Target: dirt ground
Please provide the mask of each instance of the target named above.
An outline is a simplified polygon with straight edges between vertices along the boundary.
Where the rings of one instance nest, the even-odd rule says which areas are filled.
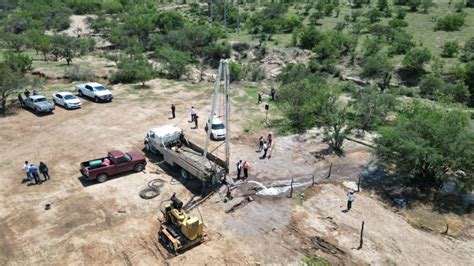
[[[457,239],[422,231],[413,227],[401,216],[395,213],[369,192],[363,191],[357,194],[353,210],[344,214],[347,189],[339,184],[344,180],[356,180],[372,159],[365,146],[352,142],[346,144],[346,153],[344,157],[327,156],[323,159],[319,153],[327,148],[316,129],[300,136],[276,136],[274,148],[270,159],[259,159],[260,154],[255,152],[257,136],[267,134],[269,129],[245,133],[243,125],[253,118],[245,104],[234,102],[239,108],[232,108],[231,135],[231,166],[239,159],[248,159],[252,167],[249,180],[257,181],[267,186],[286,183],[293,177],[299,185],[308,182],[314,174],[317,184],[310,188],[302,186],[295,190],[292,198],[287,198],[288,192],[274,196],[254,195],[256,184],[229,179],[236,187],[233,201],[224,203],[222,189],[190,213],[204,220],[206,236],[204,243],[178,256],[170,258],[156,247],[160,205],[175,192],[185,202],[194,195],[176,179],[177,175],[151,157],[145,172],[125,174],[101,184],[80,181],[79,163],[104,155],[109,149],[143,150],[143,138],[149,128],[165,124],[179,125],[193,141],[204,143],[204,120],[210,109],[212,83],[205,83],[191,89],[185,83],[162,80],[148,81],[150,88],[141,90],[128,86],[116,85],[111,88],[115,98],[112,103],[97,104],[83,99],[83,109],[70,111],[57,107],[53,115],[37,116],[29,111],[16,109],[12,115],[0,119],[0,174],[2,181],[0,188],[0,265],[127,264],[168,264],[177,265],[192,264],[297,264],[307,257],[322,257],[335,264],[355,264],[474,265],[474,238]],[[22,184],[22,166],[25,159],[38,164],[41,159],[48,164],[52,179],[40,185]],[[144,200],[138,195],[148,182],[158,178],[167,181],[159,196],[150,200]],[[191,129],[188,119],[190,105],[195,105],[201,120],[200,129]],[[359,231],[361,221],[365,221],[364,247],[360,250],[352,249],[359,244]],[[246,198],[251,193],[253,200],[228,213],[229,208]],[[169,120],[171,102],[177,106],[177,119]],[[325,240],[325,248],[319,248],[312,242],[315,236]],[[252,104],[253,112],[263,112],[263,107]],[[333,165],[330,180],[326,179],[331,161]],[[45,210],[45,204],[51,204],[51,210]],[[211,149],[220,144],[213,141]],[[230,177],[235,177],[233,166]]]

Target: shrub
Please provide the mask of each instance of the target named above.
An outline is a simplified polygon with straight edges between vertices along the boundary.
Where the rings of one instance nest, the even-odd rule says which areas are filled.
[[[443,46],[443,50],[441,54],[442,57],[446,57],[449,58],[454,57],[458,54],[459,50],[459,44],[455,41],[447,41]]]
[[[438,19],[436,23],[435,30],[450,31],[458,31],[464,24],[464,15],[462,14],[450,14]]]
[[[219,44],[216,44],[218,43],[212,45],[205,48],[204,49],[204,55],[205,53],[207,59],[212,67],[217,68],[219,65],[220,60],[223,58],[229,58],[231,53],[231,47],[228,43],[224,42],[223,42]]]
[[[435,75],[426,75],[420,82],[419,87],[420,91],[420,95],[425,98],[433,99],[433,96],[443,89],[445,85],[444,81],[439,77]]]
[[[407,27],[408,25],[408,24],[405,20],[401,19],[399,19],[395,18],[395,19],[390,20],[388,23],[390,27],[394,28],[398,28]]]
[[[245,71],[248,78],[252,81],[259,81],[265,79],[265,71],[257,64],[249,64],[248,66],[247,64]]]
[[[24,75],[27,71],[32,70],[32,59],[28,56],[29,55],[18,53],[9,52],[5,54],[5,64],[9,66],[13,71],[18,72]]]
[[[118,64],[118,71],[111,76],[110,81],[112,84],[121,83],[125,83],[142,82],[142,86],[148,80],[152,78],[154,74],[154,70],[153,67],[147,60],[144,56],[135,56],[133,57],[127,57],[121,60]]]
[[[240,53],[242,53],[244,51],[248,50],[250,47],[248,43],[242,42],[237,42],[239,43],[235,43],[232,45],[232,49]]]
[[[391,72],[393,67],[392,66],[387,57],[388,56],[382,55],[373,55],[368,57],[365,61],[362,66],[362,71],[361,75],[362,77],[371,78],[383,78],[386,74]]]
[[[179,79],[182,75],[186,75],[189,70],[187,66],[191,60],[189,54],[178,50],[174,50],[173,48],[167,46],[165,47],[161,47],[156,49],[155,53],[158,58],[163,65],[166,72],[166,77],[173,79]]]
[[[389,54],[396,55],[404,54],[414,47],[415,47],[415,44],[413,40],[412,41],[412,36],[408,33],[404,31],[396,31],[390,44],[389,50]]]
[[[300,34],[300,39],[299,44],[300,48],[305,49],[311,50],[314,46],[320,42],[322,38],[322,36],[321,32],[316,29],[316,27],[310,27],[304,28],[302,32]]]
[[[67,68],[64,73],[64,77],[67,78],[70,82],[77,81],[95,81],[96,77],[92,71],[89,67],[82,66],[82,67],[78,65],[74,65],[72,66]]]
[[[230,81],[231,83],[235,81],[241,81],[243,77],[243,70],[241,64],[231,61],[229,65],[230,79]]]

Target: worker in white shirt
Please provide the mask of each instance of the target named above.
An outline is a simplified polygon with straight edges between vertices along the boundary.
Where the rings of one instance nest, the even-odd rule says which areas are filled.
[[[351,191],[346,195],[348,195],[347,210],[348,211],[350,210],[352,206],[352,202],[354,201],[355,197],[355,195],[353,191]]]

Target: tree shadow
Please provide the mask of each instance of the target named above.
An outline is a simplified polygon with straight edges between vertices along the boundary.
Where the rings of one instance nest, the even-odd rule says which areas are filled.
[[[381,165],[372,162],[364,167],[360,175],[360,189],[372,191],[381,197],[382,201],[393,207],[404,208],[412,208],[419,203],[431,206],[433,211],[436,211],[442,214],[451,213],[459,215],[463,215],[472,213],[472,203],[467,203],[465,199],[466,194],[458,193],[445,193],[432,190],[422,190],[404,181],[398,176],[386,172]]]

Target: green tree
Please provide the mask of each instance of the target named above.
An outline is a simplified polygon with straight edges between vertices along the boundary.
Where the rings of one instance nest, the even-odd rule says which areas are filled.
[[[25,74],[27,71],[32,70],[32,60],[28,55],[19,53],[14,53],[10,52],[5,54],[5,63],[13,70],[11,71],[17,72],[23,74]]]
[[[377,3],[377,7],[380,11],[384,11],[385,10],[389,7],[388,2],[387,0],[378,0]]]
[[[417,75],[421,75],[424,71],[424,64],[428,63],[431,59],[432,56],[430,50],[426,48],[417,47],[410,50],[405,56],[402,62],[402,65],[405,70],[412,72]]]
[[[431,0],[421,0],[421,5],[423,12],[423,13],[427,14],[429,11],[429,10],[433,5],[433,1]]]
[[[364,54],[362,54],[366,57],[376,54],[383,48],[383,44],[380,38],[376,37],[371,37],[367,36],[363,42],[362,46],[363,48]]]
[[[355,125],[362,130],[372,130],[384,125],[386,122],[386,118],[390,112],[392,112],[397,104],[397,100],[393,95],[379,92],[376,87],[370,86],[356,91],[354,95],[354,100],[350,104],[353,108],[355,112]]]
[[[367,10],[366,16],[369,20],[370,23],[373,24],[380,21],[381,18],[383,14],[381,11],[375,8],[373,8],[368,11]]]
[[[23,50],[24,50],[28,43],[28,41],[24,34],[15,34],[9,33],[11,34],[7,34],[4,36],[4,40],[6,43],[8,48],[12,49],[13,50],[18,53],[19,53]]]
[[[329,111],[327,111],[324,118],[325,122],[324,131],[324,136],[327,141],[337,154],[342,154],[344,141],[346,137],[350,132],[350,128],[348,125],[348,114],[345,108],[341,106],[336,102],[333,102],[332,105],[329,105]]]
[[[474,61],[470,61],[472,62],[467,63],[464,68],[464,83],[468,86],[470,95],[470,100],[469,104],[471,107],[474,106]]]
[[[156,50],[156,54],[158,58],[163,65],[166,72],[167,77],[173,79],[179,79],[182,75],[186,75],[189,72],[188,65],[191,62],[190,57],[188,53],[176,50],[170,47],[161,47]]]
[[[119,61],[118,66],[118,71],[113,74],[110,79],[110,82],[114,84],[119,83],[126,83],[141,82],[143,87],[146,81],[150,80],[154,75],[154,70],[152,64],[148,62],[147,58],[142,55],[135,55],[133,56],[126,57]]]
[[[292,128],[296,129],[299,133],[316,125],[324,125],[328,110],[330,110],[329,106],[333,105],[337,99],[337,95],[328,85],[324,78],[318,77],[311,77],[289,83],[285,83],[279,90],[279,98],[282,109],[289,121]]]
[[[418,8],[421,4],[421,0],[408,0],[408,4],[410,8],[410,11],[415,12],[416,12]]]
[[[435,188],[440,189],[447,180],[455,180],[459,186],[465,188],[468,192],[472,188],[474,164],[474,135],[469,129],[469,114],[458,110],[448,110],[416,103],[399,114],[398,118],[390,126],[384,127],[379,130],[380,135],[375,141],[376,146],[375,153],[379,161],[390,170],[394,170],[399,177],[408,185],[413,185],[423,189]],[[459,171],[465,173],[460,176]]]
[[[300,34],[300,40],[299,42],[300,48],[310,50],[321,41],[322,37],[322,36],[321,32],[316,29],[316,27],[310,26],[312,27],[308,27],[304,28]]]
[[[7,109],[6,105],[8,97],[12,94],[16,92],[20,89],[22,84],[23,78],[20,74],[14,71],[4,62],[0,62],[0,96],[1,108],[0,112],[5,113]]]
[[[389,52],[389,54],[394,55],[399,55],[407,53],[407,52],[415,46],[412,35],[404,31],[400,30],[394,33],[393,38],[390,43]]]
[[[375,54],[377,55],[372,55],[368,57],[367,58],[364,62],[362,66],[362,69],[361,76],[365,78],[369,78],[380,79],[384,77],[393,70],[393,67],[389,60],[387,56],[380,54]]]
[[[443,89],[446,85],[445,83],[439,76],[435,75],[427,75],[421,80],[419,85],[420,91],[420,95],[425,98],[433,99],[434,95],[439,94],[439,92],[443,90]]]

